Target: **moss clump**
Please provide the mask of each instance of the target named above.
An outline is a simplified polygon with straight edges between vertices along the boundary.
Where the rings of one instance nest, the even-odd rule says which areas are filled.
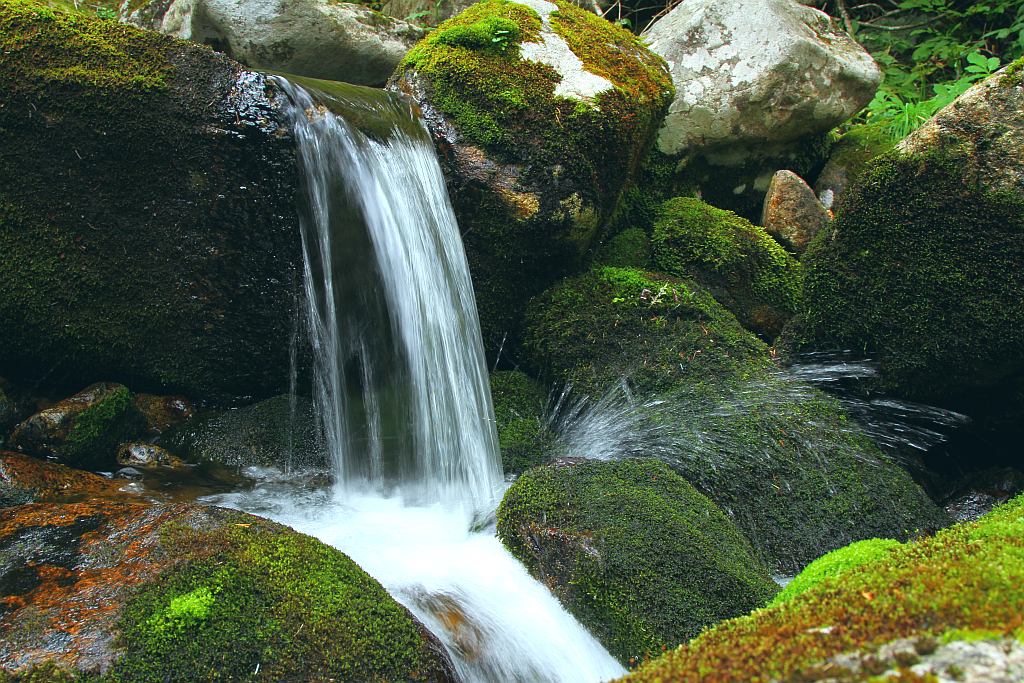
[[[623,663],[636,664],[647,656],[684,642],[711,624],[762,605],[778,590],[764,566],[755,558],[748,543],[721,510],[661,462],[634,460],[619,462],[582,462],[568,465],[561,463],[528,471],[509,489],[498,511],[498,534],[511,552],[524,562],[534,576],[542,578],[566,607]]]
[[[239,82],[240,66],[208,49],[106,20],[93,19],[15,0],[0,0],[0,90],[5,94],[0,119],[0,250],[6,257],[0,276],[0,326],[5,332],[0,364],[13,377],[68,385],[110,378],[140,389],[170,389],[201,398],[227,399],[268,395],[287,386],[290,322],[301,250],[296,224],[293,144],[280,130],[263,82],[254,76]]]
[[[529,361],[537,371],[553,380],[571,382],[578,392],[596,397],[626,375],[640,393],[671,389],[681,382],[700,382],[708,378],[742,377],[767,371],[769,363],[764,345],[751,335],[701,287],[690,282],[647,271],[604,266],[564,282],[544,293],[529,307],[523,347]]]
[[[914,399],[964,407],[973,414],[1000,410],[1014,389],[1003,384],[1024,369],[1024,269],[1024,198],[1018,193],[985,189],[982,174],[994,172],[977,169],[971,158],[951,149],[936,149],[906,156],[896,151],[874,160],[848,195],[832,231],[825,231],[811,245],[804,258],[806,277],[804,305],[784,336],[786,346],[801,350],[843,348],[875,357],[880,361],[880,388]]]
[[[606,266],[645,268],[650,265],[651,255],[651,248],[650,239],[645,231],[640,228],[629,228],[617,234],[603,245],[597,253],[596,262]]]
[[[1024,76],[1024,57],[1010,64],[1004,69],[1000,78],[999,84],[1004,87],[1015,87],[1020,85]]]
[[[196,530],[183,525],[165,527],[161,541],[164,551],[186,561],[145,586],[126,604],[121,618],[119,645],[125,650],[105,681],[276,680],[389,680],[428,681],[447,680],[421,626],[380,585],[343,554],[311,538],[235,512],[234,517],[215,530]]]
[[[715,298],[736,315],[744,326],[770,339],[777,335],[790,315],[795,312],[801,295],[802,275],[799,263],[762,229],[731,212],[715,208],[695,198],[681,197],[667,201],[661,208],[653,233],[654,259],[659,269],[679,277],[691,277],[710,289]]]
[[[625,679],[633,683],[650,682],[669,683],[750,680],[811,680],[843,674],[825,659],[849,651],[872,652],[883,644],[902,638],[941,639],[944,633],[963,630],[1014,636],[1024,622],[1024,497],[1019,497],[972,523],[959,524],[928,538],[889,551],[883,559],[854,568],[799,595],[767,609],[718,625],[692,642],[657,659]],[[870,672],[842,676],[842,680],[869,680]]]
[[[521,371],[497,371],[490,374],[490,384],[504,472],[508,474],[518,474],[546,460],[550,439],[543,418],[547,402],[547,393],[541,385]]]
[[[858,125],[851,128],[840,137],[833,146],[831,155],[816,184],[816,189],[831,189],[841,197],[845,195],[845,190],[858,180],[871,160],[891,150],[895,143],[888,132],[879,126],[869,125]],[[833,206],[833,210],[838,210],[839,206]]]
[[[135,407],[130,391],[125,386],[116,386],[96,402],[77,415],[63,443],[58,450],[58,456],[63,460],[81,467],[109,465],[119,445],[142,432],[144,420]]]
[[[780,604],[806,592],[824,581],[840,575],[856,567],[884,559],[892,549],[902,545],[898,540],[873,538],[855,542],[847,546],[830,552],[810,564],[779,593],[774,597],[770,605]]]
[[[526,301],[563,275],[581,269],[617,206],[624,187],[632,180],[646,155],[672,95],[671,80],[662,60],[647,50],[636,36],[570,3],[558,0],[556,11],[542,18],[531,7],[506,0],[483,0],[444,23],[411,50],[396,73],[394,85],[421,101],[438,137],[451,142],[453,154],[443,156],[451,182],[453,204],[464,231],[467,255],[473,274],[484,340],[491,355],[507,341],[514,341]],[[563,79],[554,67],[520,57],[522,44],[540,42],[542,32],[548,40],[564,40],[588,70],[609,80],[608,88],[587,99],[555,94]]]
[[[878,536],[906,539],[920,530],[942,527],[948,520],[904,471],[890,462],[833,399],[776,369],[765,346],[696,283],[635,269],[603,267],[557,285],[537,299],[529,308],[523,348],[533,370],[550,381],[572,383],[575,392],[596,399],[627,377],[644,412],[640,418],[662,436],[651,447],[680,474],[729,513],[773,570],[795,571],[826,552],[856,540]]]

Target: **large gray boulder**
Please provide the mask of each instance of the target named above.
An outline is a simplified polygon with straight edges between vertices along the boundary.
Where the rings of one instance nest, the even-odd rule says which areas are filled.
[[[668,155],[702,154],[718,165],[740,165],[755,152],[764,153],[783,148],[802,138],[824,133],[854,114],[871,100],[881,80],[881,73],[869,55],[822,12],[790,0],[686,0],[643,33],[650,49],[668,61],[677,94],[658,136],[658,149]]]
[[[363,5],[323,0],[155,0],[141,6],[126,0],[121,9],[121,20],[137,26],[206,44],[251,67],[364,85],[382,86],[403,56],[423,34],[423,30],[403,20],[387,17]]]

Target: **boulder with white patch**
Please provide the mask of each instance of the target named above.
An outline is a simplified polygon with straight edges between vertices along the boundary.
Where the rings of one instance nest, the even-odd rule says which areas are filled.
[[[872,99],[882,76],[869,54],[835,24],[829,15],[791,0],[686,0],[643,33],[651,49],[668,61],[677,94],[658,136],[658,149],[669,156],[701,154],[720,165],[735,165],[747,161],[752,153],[775,152],[803,138],[826,132],[855,114]]]
[[[422,109],[436,141],[470,261],[488,353],[496,354],[506,340],[514,340],[525,303],[555,280],[583,266],[589,250],[608,222],[624,190],[646,155],[673,93],[666,65],[630,33],[568,2],[483,0],[440,26],[406,56],[389,86],[413,97]]]
[[[151,0],[140,6],[130,0],[125,0],[119,16],[123,22],[209,45],[250,67],[279,71],[305,76],[373,86],[382,85],[412,45],[423,36],[423,30],[405,21],[384,15],[360,4],[319,0]]]

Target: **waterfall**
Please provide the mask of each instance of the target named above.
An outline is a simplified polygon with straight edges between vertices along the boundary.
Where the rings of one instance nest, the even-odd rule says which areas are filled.
[[[306,273],[307,321],[314,354],[314,396],[338,477],[346,487],[399,491],[407,500],[461,502],[480,508],[492,506],[501,484],[501,468],[487,373],[472,284],[458,228],[428,132],[402,101],[386,93],[364,89],[323,83],[316,96],[281,77],[275,81],[288,94],[305,195],[301,223]],[[337,114],[339,109],[371,122],[376,128],[369,136]]]

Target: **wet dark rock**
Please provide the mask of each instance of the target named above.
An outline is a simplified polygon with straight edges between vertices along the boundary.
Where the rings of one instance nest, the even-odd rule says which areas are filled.
[[[235,468],[254,466],[273,467],[284,470],[305,466],[314,467],[327,465],[329,459],[322,435],[316,423],[312,401],[304,397],[293,397],[281,395],[244,407],[227,410],[196,418],[168,433],[161,440],[161,446],[190,462],[203,463],[215,463]]]
[[[97,498],[131,500],[138,500],[130,493],[122,490],[123,483],[110,480],[95,474],[66,467],[57,463],[30,457],[16,453],[0,451],[0,508],[34,502],[73,502]]]
[[[99,377],[116,379],[143,390],[179,391],[200,400],[267,396],[287,389],[291,330],[301,260],[294,153],[271,82],[205,47],[110,22],[32,8],[29,4],[4,2],[0,7],[0,86],[5,102],[0,112],[0,251],[5,257],[0,276],[0,368],[13,379],[47,377],[51,383],[89,383]]]
[[[102,382],[91,385],[74,395],[33,415],[16,427],[11,439],[11,447],[41,457],[52,457],[76,466],[101,468],[113,464],[118,444],[141,434],[144,421],[133,404],[130,392],[122,385]]]
[[[1024,490],[1024,472],[1018,469],[1009,467],[998,467],[971,474],[958,484],[954,493],[946,497],[945,508],[951,517],[957,521],[973,521],[989,511],[996,506],[1009,500]]]
[[[166,396],[142,393],[134,395],[134,404],[145,420],[147,432],[153,435],[157,435],[171,428],[182,424],[195,415],[196,409],[190,400],[182,396]]]
[[[139,682],[175,680],[365,680],[452,681],[451,666],[437,641],[377,583],[342,553],[278,524],[238,512],[188,504],[150,506],[108,502],[67,505],[28,505],[0,510],[0,675],[62,670],[64,676],[107,674],[116,680]]]
[[[117,463],[124,466],[147,468],[167,468],[176,469],[186,467],[185,463],[179,458],[160,446],[143,442],[131,442],[120,445],[117,452]]]
[[[114,477],[117,479],[122,479],[132,481],[140,481],[144,479],[145,475],[138,469],[131,467],[124,467],[114,472]]]

